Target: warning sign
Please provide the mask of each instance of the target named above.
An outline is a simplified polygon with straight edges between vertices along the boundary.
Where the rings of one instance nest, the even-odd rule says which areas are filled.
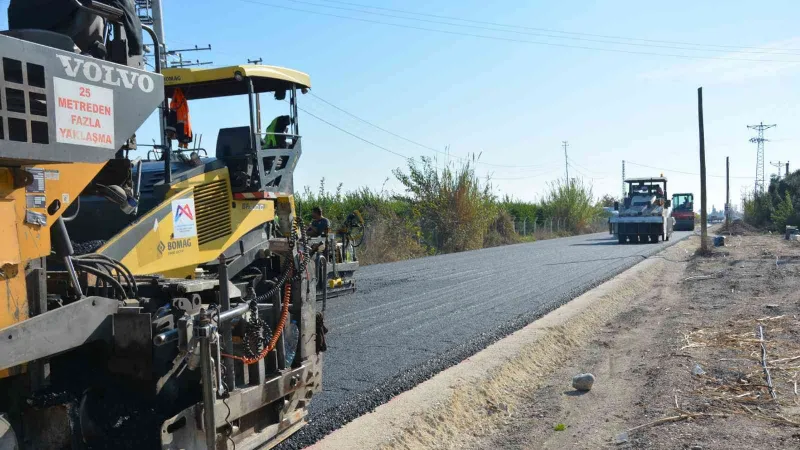
[[[114,149],[114,123],[113,90],[54,77],[54,91],[56,99],[55,114],[57,133],[57,142],[80,145]]]
[[[195,209],[193,199],[189,198],[190,199],[180,199],[172,201],[173,231],[173,238],[175,239],[192,237],[196,235]]]

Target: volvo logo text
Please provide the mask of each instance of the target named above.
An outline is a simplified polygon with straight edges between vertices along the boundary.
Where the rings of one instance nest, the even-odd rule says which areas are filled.
[[[122,86],[131,89],[135,86],[144,92],[149,93],[154,90],[155,84],[152,78],[148,74],[136,72],[118,67],[103,64],[99,64],[93,61],[60,54],[56,55],[61,62],[67,75],[75,79],[80,71],[87,80],[94,82],[101,82],[104,84],[112,86]]]

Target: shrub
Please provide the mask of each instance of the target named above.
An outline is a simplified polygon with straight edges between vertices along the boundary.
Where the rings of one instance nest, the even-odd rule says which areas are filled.
[[[414,217],[420,221],[420,226],[428,244],[438,252],[449,253],[482,248],[485,235],[496,216],[496,203],[489,182],[481,183],[474,171],[473,164],[469,160],[458,167],[448,164],[440,172],[430,158],[422,157],[420,166],[413,159],[408,162],[408,174],[399,169],[394,170],[394,175],[405,186],[406,193],[397,197],[411,208]]]
[[[797,215],[794,208],[790,194],[787,190],[783,199],[777,206],[771,216],[771,219],[775,228],[779,231],[785,230],[786,225],[790,225],[797,224]]]
[[[565,220],[566,228],[573,233],[579,233],[590,229],[591,225],[602,214],[602,209],[595,205],[591,186],[587,185],[581,180],[574,180],[569,183],[559,180],[549,184],[549,189],[541,204],[541,208],[551,217],[556,217]]]

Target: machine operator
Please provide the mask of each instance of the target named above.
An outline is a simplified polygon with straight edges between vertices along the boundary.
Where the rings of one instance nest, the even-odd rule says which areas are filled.
[[[266,135],[264,139],[262,139],[262,148],[266,149],[283,148],[287,148],[287,136],[286,136],[288,129],[292,122],[291,117],[287,115],[283,115],[275,118],[269,125],[266,130]]]

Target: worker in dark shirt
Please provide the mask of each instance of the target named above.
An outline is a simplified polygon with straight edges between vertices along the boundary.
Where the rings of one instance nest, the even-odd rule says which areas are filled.
[[[325,236],[328,234],[330,227],[330,221],[322,215],[322,211],[319,206],[315,206],[312,210],[312,221],[306,232],[309,237],[316,237]]]

